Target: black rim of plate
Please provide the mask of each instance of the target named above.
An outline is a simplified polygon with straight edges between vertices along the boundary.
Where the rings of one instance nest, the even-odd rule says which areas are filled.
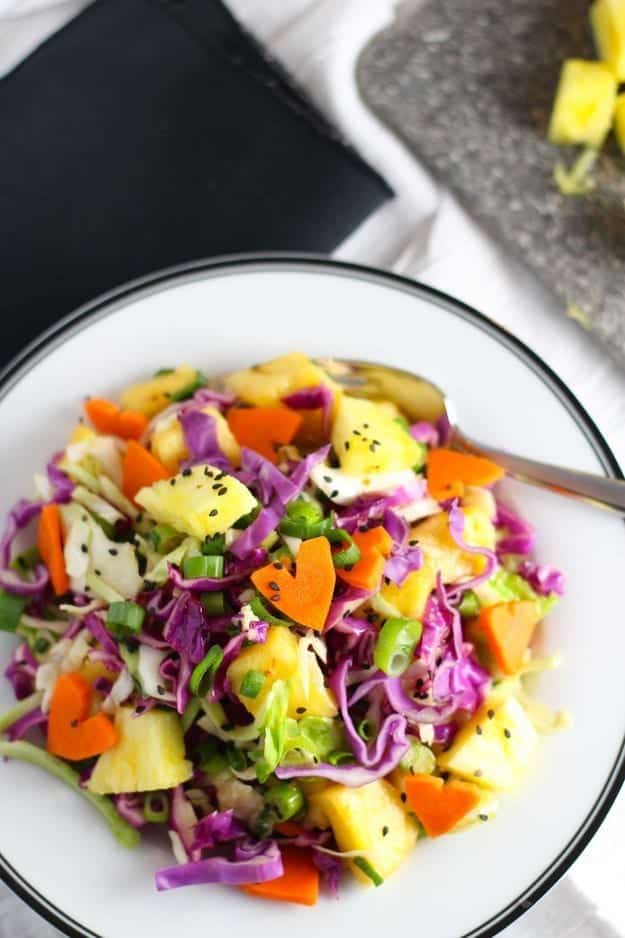
[[[75,311],[35,339],[0,372],[0,400],[39,360],[73,334],[87,327],[94,321],[137,299],[139,295],[149,295],[186,282],[210,277],[261,271],[320,272],[377,283],[427,300],[477,327],[498,341],[525,363],[558,399],[583,433],[608,476],[619,479],[624,478],[616,458],[595,423],[566,385],[536,353],[502,327],[464,303],[430,287],[400,276],[357,264],[335,261],[321,256],[283,253],[234,255],[188,263],[151,274],[105,294]],[[610,773],[597,800],[573,837],[543,873],[512,902],[481,925],[459,938],[491,938],[513,922],[533,905],[562,877],[588,844],[605,818],[625,779],[625,738]],[[0,853],[0,877],[14,892],[45,919],[71,938],[103,938],[66,914],[37,891]]]

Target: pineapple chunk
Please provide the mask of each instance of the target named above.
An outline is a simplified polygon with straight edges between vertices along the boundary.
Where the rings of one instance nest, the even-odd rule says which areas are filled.
[[[599,58],[609,67],[619,81],[625,81],[625,3],[621,0],[595,0],[590,9],[590,19]]]
[[[153,455],[171,472],[176,472],[181,461],[188,457],[188,453],[181,424],[175,414],[163,419],[157,423],[152,434],[150,442]],[[214,418],[216,425],[217,442],[220,449],[236,468],[240,465],[240,448],[230,429],[226,420],[216,407],[210,405],[202,408],[202,412]]]
[[[448,751],[441,754],[438,759],[439,768],[476,783],[485,788],[495,790],[507,790],[513,787],[530,762],[536,748],[538,738],[535,730],[523,707],[515,697],[500,698],[494,693],[471,720],[460,730]],[[481,728],[481,733],[477,733],[477,726]]]
[[[298,390],[323,384],[337,392],[339,388],[320,367],[314,364],[306,355],[297,352],[282,356],[251,369],[247,369],[230,374],[226,380],[226,386],[242,400],[254,406],[276,406],[286,396]]]
[[[618,81],[607,66],[602,63],[579,60],[567,60],[563,66],[554,104],[548,134],[549,140],[555,144],[583,144],[597,148],[601,146],[611,127]]]
[[[288,628],[277,626],[269,628],[266,643],[246,647],[228,668],[228,677],[237,696],[245,675],[250,670],[259,671],[265,675],[265,680],[256,698],[240,697],[241,701],[249,712],[255,716],[259,713],[274,683],[278,680],[290,680],[290,689],[288,715],[297,719],[303,715],[297,708],[306,707],[306,716],[334,717],[338,712],[332,693],[325,688],[323,675],[313,654],[300,655],[298,639]],[[303,668],[307,668],[307,674],[303,675]]]
[[[420,569],[409,574],[401,585],[390,583],[383,585],[379,595],[370,601],[380,614],[418,618],[423,615],[428,598],[435,585],[437,572],[440,572],[444,583],[453,583],[465,577],[481,573],[484,568],[485,558],[464,552],[456,545],[449,531],[449,518],[447,513],[441,511],[412,527],[410,538],[417,540],[424,553],[424,562]],[[463,537],[469,545],[495,549],[495,531],[492,521],[483,506],[468,505],[463,508],[465,523]]]
[[[119,735],[118,743],[99,757],[87,786],[90,792],[101,794],[168,789],[183,783],[193,775],[193,764],[186,759],[183,735],[179,716],[172,711],[152,709],[139,717],[134,717],[134,707],[121,707],[115,715],[115,726]]]
[[[139,411],[149,417],[153,416],[170,404],[172,395],[176,394],[193,385],[197,379],[197,370],[189,365],[181,365],[170,373],[157,376],[150,380],[133,385],[125,390],[121,395],[120,399],[122,408]]]
[[[418,834],[416,824],[403,805],[398,791],[387,780],[379,780],[357,788],[350,788],[337,784],[330,785],[321,791],[309,795],[308,800],[310,808],[309,816],[322,826],[331,825],[339,848],[343,851],[361,851],[363,856],[384,879],[394,872],[416,845]],[[370,885],[371,881],[360,869],[352,864],[353,871],[358,878]]]
[[[201,539],[224,532],[240,518],[253,510],[257,503],[250,491],[238,480],[213,466],[202,464],[194,467],[184,475],[179,474],[171,479],[159,481],[151,486],[142,488],[136,496],[135,501],[149,512],[157,521],[169,524],[177,530]],[[221,489],[215,489],[215,478],[221,483]]]
[[[94,430],[82,424],[77,424],[74,428],[69,438],[68,444],[82,443],[92,439],[97,435]]]
[[[423,448],[380,403],[344,396],[339,401],[332,431],[332,444],[344,472],[353,475],[362,475],[370,473],[392,472],[411,468],[423,462]]]
[[[622,152],[625,153],[625,93],[621,93],[617,98],[614,113],[614,129],[616,138],[619,146]]]

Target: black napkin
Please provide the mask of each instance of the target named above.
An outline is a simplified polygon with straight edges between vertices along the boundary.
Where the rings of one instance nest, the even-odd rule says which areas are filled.
[[[16,331],[4,336],[5,356],[55,320],[101,292],[162,267],[222,253],[277,250],[329,252],[392,193],[384,181],[353,152],[217,0],[99,0],[38,49],[0,83],[0,233],[0,294],[6,323],[10,319]]]

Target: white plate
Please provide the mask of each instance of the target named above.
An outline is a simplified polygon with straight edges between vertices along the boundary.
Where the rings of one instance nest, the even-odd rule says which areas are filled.
[[[503,800],[498,818],[470,831],[421,844],[401,870],[379,890],[346,887],[339,902],[323,899],[313,910],[254,900],[231,888],[195,887],[157,895],[153,885],[154,870],[172,861],[163,843],[148,840],[136,852],[119,849],[96,813],[77,795],[33,768],[12,762],[0,766],[0,865],[3,878],[29,903],[70,936],[175,938],[183,929],[285,938],[358,933],[361,938],[405,931],[407,924],[429,938],[493,935],[515,918],[559,878],[591,837],[619,789],[623,776],[625,724],[625,630],[614,611],[625,567],[625,531],[617,517],[521,485],[509,484],[510,495],[538,529],[539,555],[565,570],[570,589],[541,635],[544,650],[564,653],[564,667],[539,679],[538,690],[543,700],[574,713],[574,730],[545,738],[536,772],[519,794]],[[188,361],[210,373],[247,365],[290,350],[383,361],[429,375],[455,399],[468,434],[505,449],[587,470],[620,475],[616,462],[589,417],[549,369],[521,344],[475,312],[424,287],[371,271],[314,260],[247,258],[208,263],[155,277],[90,305],[46,335],[5,372],[0,389],[0,419],[5,441],[1,510],[30,491],[29,477],[65,440],[87,393],[114,394],[124,385],[162,367]],[[1,635],[0,656],[7,659],[14,640]],[[9,706],[12,694],[2,681],[0,707]]]

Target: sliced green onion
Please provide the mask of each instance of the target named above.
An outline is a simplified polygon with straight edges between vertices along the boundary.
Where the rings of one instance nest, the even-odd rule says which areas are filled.
[[[105,818],[114,836],[119,843],[127,847],[135,847],[140,841],[140,834],[118,813],[112,800],[106,796],[92,793],[89,789],[81,787],[80,773],[65,762],[34,745],[23,741],[12,742],[0,740],[0,757],[13,758],[33,764],[46,771],[57,778],[76,791],[92,804]]]
[[[422,633],[422,624],[418,620],[399,618],[391,618],[385,622],[379,634],[374,651],[374,662],[376,667],[392,677],[400,676],[409,666]]]
[[[144,799],[143,813],[145,818],[148,823],[162,823],[168,820],[169,816],[169,805],[167,797],[164,792],[149,792],[145,794]]]
[[[346,546],[341,550],[333,554],[333,561],[335,568],[343,568],[355,565],[361,558],[361,554],[360,550],[349,533],[342,529],[335,529],[330,531],[325,535],[331,544],[345,544]]]
[[[165,555],[175,548],[184,536],[169,525],[165,524],[157,524],[149,533],[149,537],[153,547],[158,552]]]
[[[235,771],[242,772],[249,767],[244,752],[233,745],[227,747],[226,754],[226,758],[230,767]]]
[[[290,620],[280,618],[270,613],[260,596],[256,596],[249,604],[252,611],[258,620],[267,622],[269,624],[279,626],[289,626],[293,624]]]
[[[244,676],[239,689],[239,695],[252,699],[257,697],[265,681],[265,676],[261,671],[255,670],[248,670]]]
[[[223,556],[215,555],[203,555],[203,554],[185,558],[183,565],[183,576],[187,579],[195,579],[208,577],[213,578],[219,578],[223,577],[224,567],[224,560]]]
[[[247,514],[241,517],[233,523],[233,527],[238,530],[246,529],[256,518],[260,512],[261,507],[258,502],[257,505]]]
[[[436,766],[436,759],[430,748],[414,738],[410,740],[410,748],[401,760],[400,765],[401,768],[414,774],[432,774]]]
[[[328,755],[328,761],[332,766],[337,766],[354,763],[355,759],[353,754],[351,751],[343,750],[335,750]]]
[[[205,555],[223,555],[225,552],[225,535],[220,534],[212,537],[208,536],[205,538],[202,544],[202,553]]]
[[[280,533],[287,536],[294,537],[304,540],[324,535],[332,528],[332,519],[328,518],[313,523],[305,521],[292,519],[286,516],[280,523],[278,529]]]
[[[377,733],[377,726],[374,720],[369,718],[365,718],[358,724],[357,729],[358,734],[363,740],[367,742],[373,739]]]
[[[286,506],[286,512],[287,516],[290,520],[307,524],[313,524],[317,523],[323,519],[323,513],[319,505],[313,502],[303,499],[297,499]]]
[[[117,634],[123,634],[127,632],[137,633],[141,630],[145,617],[145,609],[141,606],[135,603],[128,601],[114,602],[109,606],[106,623],[109,630]]]
[[[357,857],[352,860],[354,865],[358,867],[373,883],[377,887],[383,884],[384,880],[371,864],[363,857]]]
[[[34,570],[41,562],[41,558],[37,546],[32,546],[14,558],[10,566],[20,574],[29,571]]]
[[[187,705],[181,718],[181,725],[183,734],[186,734],[194,722],[196,718],[202,709],[201,700],[196,697],[192,697]]]
[[[460,615],[464,618],[473,618],[478,616],[480,611],[481,605],[477,594],[472,590],[467,590],[463,596],[459,608]]]
[[[28,599],[25,597],[16,596],[0,588],[0,631],[11,632],[15,632],[20,622],[23,611],[28,603]]]
[[[217,645],[213,645],[209,650],[205,657],[194,669],[191,675],[189,686],[191,693],[196,696],[205,696],[212,684],[216,672],[223,659],[223,651],[221,647]]]
[[[223,616],[225,613],[225,595],[223,591],[216,591],[214,592],[207,592],[200,594],[200,600],[205,612],[208,617],[217,616]]]
[[[277,784],[270,789],[265,796],[266,803],[274,808],[280,820],[285,821],[295,816],[303,811],[305,807],[305,799],[301,788],[295,781],[286,781]]]
[[[197,371],[195,379],[177,391],[172,392],[169,399],[173,402],[177,402],[185,400],[193,396],[194,393],[200,388],[206,386],[208,379],[199,371]]]

